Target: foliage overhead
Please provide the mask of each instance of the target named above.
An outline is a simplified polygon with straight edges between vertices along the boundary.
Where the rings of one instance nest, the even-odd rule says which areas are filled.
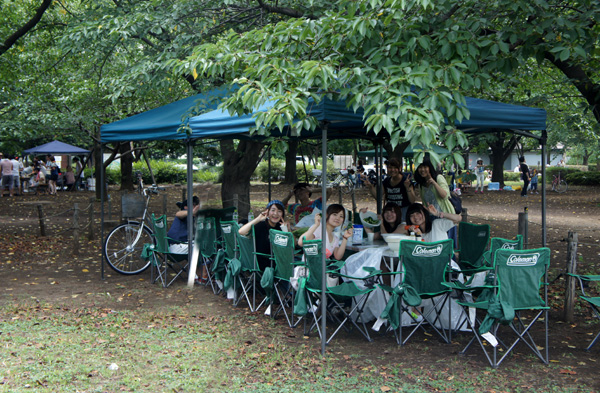
[[[268,100],[277,101],[273,108],[256,116],[257,132],[262,133],[274,126],[281,128],[288,122],[299,128],[315,128],[317,123],[305,114],[309,98],[319,101],[323,96],[347,101],[352,109],[364,108],[365,122],[370,130],[389,133],[393,145],[405,140],[428,145],[440,137],[449,149],[466,144],[464,135],[450,126],[470,116],[464,106],[464,94],[480,95],[490,88],[494,76],[509,79],[533,58],[535,67],[554,67],[564,74],[591,108],[596,120],[600,122],[600,109],[593,106],[600,102],[598,68],[600,56],[599,33],[600,3],[594,0],[568,2],[539,0],[460,1],[456,0],[340,0],[320,15],[287,20],[245,33],[231,32],[218,42],[199,45],[186,61],[172,61],[175,72],[223,78],[241,85],[241,90],[223,104],[233,113],[248,113]]]

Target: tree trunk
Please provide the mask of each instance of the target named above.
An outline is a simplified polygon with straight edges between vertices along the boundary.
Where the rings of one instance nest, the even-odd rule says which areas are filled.
[[[388,139],[382,145],[385,150],[387,153],[387,159],[395,158],[398,159],[402,164],[404,150],[405,150],[408,145],[409,147],[410,141],[404,142],[397,144],[394,149]],[[384,163],[386,159],[384,157]]]
[[[489,145],[492,151],[492,182],[496,182],[500,183],[500,187],[504,187],[504,178],[503,174],[504,168],[504,163],[515,148],[520,138],[513,134],[510,139],[506,142],[506,134],[502,132],[495,133],[495,137]]]
[[[286,158],[285,171],[284,176],[284,180],[281,184],[297,184],[298,180],[296,169],[296,159],[298,148],[298,141],[294,140],[290,140],[288,143],[288,149],[285,154]]]
[[[133,186],[133,155],[131,152],[127,154],[123,154],[131,150],[131,142],[125,142],[119,144],[119,152],[122,154],[120,160],[121,164],[120,166],[121,170],[121,191],[132,191],[134,187]]]
[[[220,142],[221,151],[224,162],[223,167],[223,174],[221,192],[223,208],[233,206],[233,195],[238,194],[238,207],[239,217],[246,217],[250,209],[250,178],[258,165],[261,151],[265,146],[265,144],[247,140],[239,141],[236,148],[233,140],[224,140]]]
[[[582,165],[583,165],[587,166],[589,162],[589,158],[591,154],[592,153],[589,153],[587,148],[584,148],[583,160]]]

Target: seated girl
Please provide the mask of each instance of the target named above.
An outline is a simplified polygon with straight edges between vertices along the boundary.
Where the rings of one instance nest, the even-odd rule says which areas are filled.
[[[380,231],[374,233],[373,239],[377,239],[381,238],[381,234],[404,234],[404,226],[400,224],[402,224],[402,212],[400,206],[394,203],[390,202],[385,205],[379,218],[381,222],[380,227]],[[366,233],[373,232],[373,229],[365,227]],[[360,211],[365,212],[368,210],[365,208]]]
[[[461,222],[461,216],[453,213],[440,212],[432,205],[428,205],[427,209],[423,204],[415,203],[409,206],[406,215],[407,223],[409,232],[413,232],[418,235],[421,235],[424,241],[429,242],[439,241],[448,239],[448,231],[455,226],[455,223]],[[438,218],[431,217],[436,215]]]
[[[326,242],[326,258],[331,258],[332,256],[336,259],[339,260],[343,258],[345,252],[348,239],[352,236],[352,229],[348,229],[342,233],[341,240],[338,234],[334,233],[335,229],[343,224],[345,220],[345,208],[339,204],[332,204],[327,207],[325,224],[327,237]],[[302,247],[304,239],[305,240],[321,239],[322,234],[321,223],[321,215],[317,215],[315,218],[315,223],[299,238],[298,243]]]
[[[271,266],[270,256],[271,252],[271,246],[269,236],[269,229],[275,229],[281,231],[288,232],[290,227],[289,223],[284,220],[285,216],[285,209],[283,203],[278,200],[273,200],[267,204],[266,210],[260,213],[256,218],[242,226],[239,230],[239,235],[248,236],[251,232],[252,227],[254,227],[254,235],[256,251],[260,255],[257,255],[257,260],[260,270],[262,271]]]

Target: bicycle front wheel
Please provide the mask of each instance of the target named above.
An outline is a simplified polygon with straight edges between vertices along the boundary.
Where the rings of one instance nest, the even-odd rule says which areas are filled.
[[[556,187],[556,191],[559,193],[563,193],[567,191],[568,186],[566,181],[564,180],[560,180]]]
[[[121,274],[128,275],[132,275],[140,273],[147,269],[150,264],[150,260],[143,259],[141,255],[145,243],[155,244],[152,231],[147,226],[136,222],[132,221],[116,227],[109,233],[104,244],[103,251],[107,262],[112,269]],[[141,225],[143,225],[141,235],[137,242],[134,243]]]

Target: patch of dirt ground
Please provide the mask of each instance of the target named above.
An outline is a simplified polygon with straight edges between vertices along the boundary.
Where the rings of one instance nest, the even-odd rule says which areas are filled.
[[[115,273],[101,264],[100,203],[94,202],[93,240],[89,240],[89,207],[94,195],[88,192],[63,193],[56,196],[20,196],[0,199],[0,275],[3,281],[0,297],[1,304],[6,305],[19,300],[30,300],[54,304],[104,308],[141,309],[180,305],[201,307],[203,312],[227,316],[233,312],[251,314],[245,307],[234,308],[225,299],[217,297],[206,288],[196,286],[189,291],[183,279],[166,289],[150,283],[150,271],[132,277]],[[561,322],[565,281],[560,274],[565,269],[567,245],[564,240],[570,230],[578,233],[578,253],[580,257],[578,272],[599,274],[600,187],[584,187],[571,189],[565,194],[547,193],[547,244],[552,250],[549,295],[551,305],[549,346],[551,362],[549,367],[522,367],[540,363],[522,348],[498,371],[508,375],[512,372],[531,373],[532,387],[538,378],[554,379],[558,386],[584,387],[591,390],[600,390],[600,383],[597,377],[599,344],[588,353],[584,350],[599,328],[598,323],[591,323],[591,312],[585,305],[578,303],[573,324]],[[365,357],[373,361],[392,364],[401,358],[416,367],[449,358],[456,360],[444,365],[450,375],[456,365],[467,363],[475,375],[487,367],[479,350],[472,351],[466,356],[458,356],[459,352],[469,339],[469,334],[461,333],[448,346],[418,331],[413,342],[399,348],[391,336],[374,335],[374,341],[370,343],[359,337],[345,334],[333,340],[329,348],[339,359],[346,355]],[[529,241],[531,247],[541,246],[541,199],[539,194],[521,198],[518,192],[497,191],[463,196],[463,205],[468,211],[470,222],[491,224],[492,236],[511,237],[518,232],[518,213],[527,209]],[[168,217],[172,218],[177,210],[175,202],[181,200],[183,187],[170,185],[162,195],[153,199],[151,210],[160,213],[166,210]],[[219,186],[196,185],[195,192],[205,204],[219,207],[220,195]],[[268,201],[267,185],[253,185],[251,195],[253,210],[257,213]],[[111,189],[110,218],[107,204],[106,218],[117,219],[120,214],[120,191]],[[358,190],[355,198],[357,205],[375,210],[375,201],[363,190]],[[77,246],[72,237],[75,203],[79,208],[80,241]],[[41,237],[37,204],[42,204],[47,219],[46,236]],[[274,185],[272,192],[273,198],[283,198],[291,186]],[[352,199],[346,194],[342,198],[346,207],[352,207]],[[315,350],[319,348],[318,338],[311,337]],[[282,330],[289,329],[281,319],[277,321]],[[335,194],[330,201],[337,201],[339,196]],[[539,328],[532,333],[539,337]]]

